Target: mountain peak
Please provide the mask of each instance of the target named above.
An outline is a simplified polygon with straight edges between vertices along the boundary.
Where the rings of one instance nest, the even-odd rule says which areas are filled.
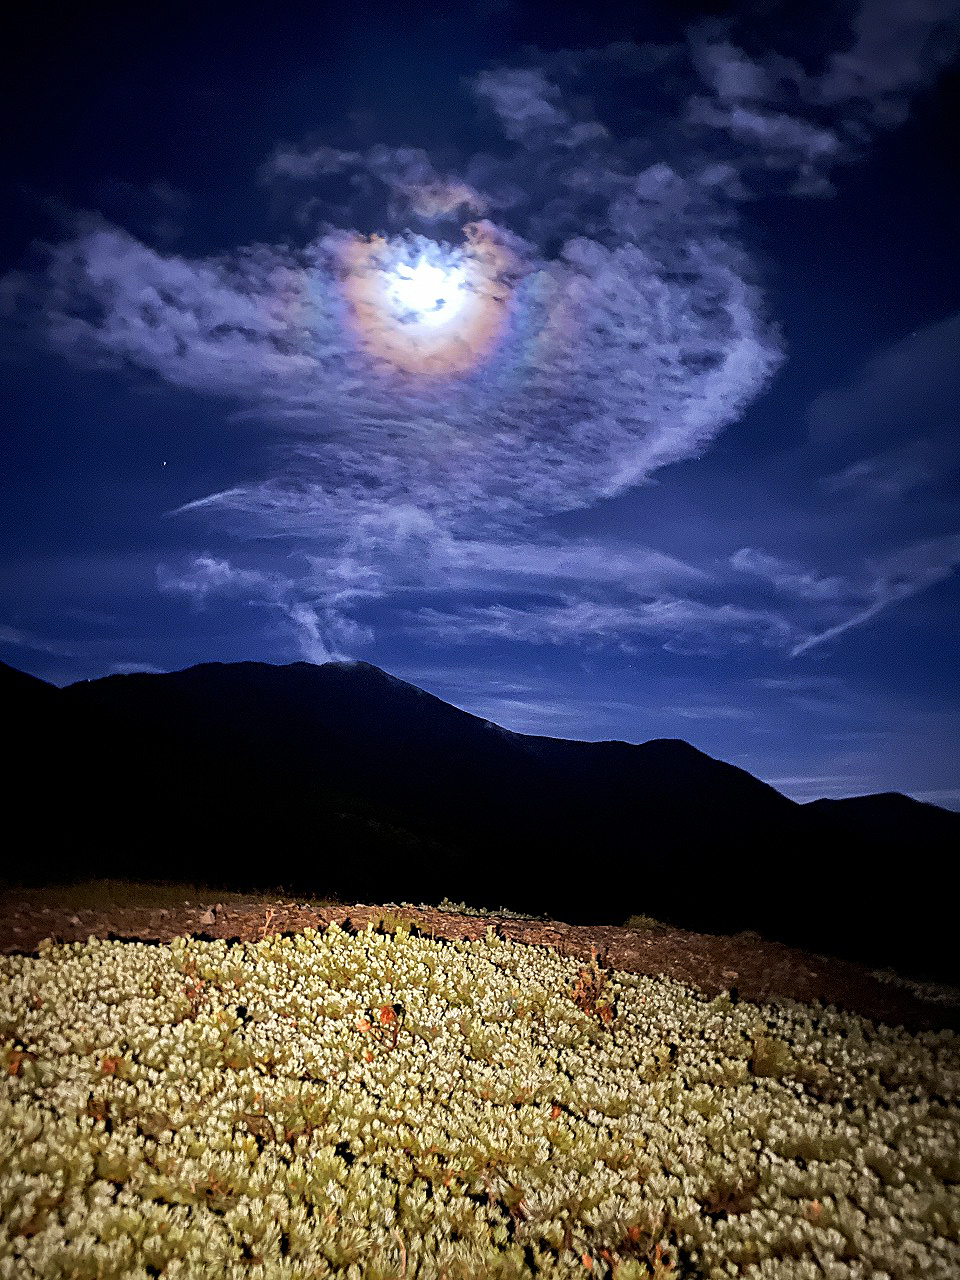
[[[249,890],[282,881],[290,892],[334,893],[351,901],[460,901],[550,915],[574,923],[616,923],[637,909],[700,931],[770,928],[780,940],[853,948],[858,926],[877,955],[893,936],[890,921],[944,907],[939,926],[922,931],[953,958],[952,902],[929,888],[947,880],[960,816],[893,794],[801,807],[746,771],[708,755],[680,738],[659,738],[640,744],[578,741],[509,733],[365,661],[323,663],[208,663],[177,672],[110,676],[57,689],[9,668],[0,671],[16,714],[18,751],[6,777],[8,823],[29,829],[45,852],[34,873],[44,878],[128,874],[133,866],[151,874]],[[829,867],[828,880],[793,876],[786,894],[780,877],[769,875],[772,852],[778,866],[805,867],[812,853]],[[890,855],[909,864],[912,889],[901,876],[864,878],[864,868]],[[889,894],[881,910],[865,910],[866,894]],[[910,929],[902,945],[917,950],[923,941]]]
[[[381,668],[364,660],[331,660],[321,664],[316,664],[322,669],[334,668],[346,672],[354,672],[358,674],[372,676],[396,684],[409,684],[400,678],[393,675]],[[295,664],[299,665],[311,665],[309,664]]]
[[[669,753],[679,756],[692,754],[709,759],[713,758],[683,739],[671,738],[656,738],[643,743],[643,747],[654,747],[664,753]]]

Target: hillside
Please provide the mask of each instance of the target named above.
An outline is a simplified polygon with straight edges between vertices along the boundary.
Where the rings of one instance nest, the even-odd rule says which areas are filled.
[[[8,668],[0,672],[14,729],[25,745],[9,790],[8,813],[27,817],[38,855],[23,859],[16,873],[23,880],[136,872],[239,888],[334,892],[359,901],[450,899],[548,914],[573,923],[619,923],[636,910],[688,928],[722,931],[751,928],[782,940],[887,963],[903,953],[927,971],[952,962],[941,883],[960,829],[960,816],[936,809],[937,825],[854,823],[831,802],[800,806],[747,773],[679,741],[583,743],[504,731],[366,663],[205,664],[172,674],[113,676],[56,690]],[[878,871],[881,866],[909,867],[911,876]]]
[[[894,838],[904,843],[913,842],[923,845],[957,843],[960,827],[959,814],[894,792],[889,792],[834,800],[824,799],[810,802],[804,807],[812,812],[825,816],[835,825],[844,829],[853,837]]]

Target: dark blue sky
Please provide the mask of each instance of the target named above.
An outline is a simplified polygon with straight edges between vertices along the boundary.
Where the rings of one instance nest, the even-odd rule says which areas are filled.
[[[162,11],[33,9],[6,56],[0,312],[6,392],[0,659],[59,684],[126,670],[175,670],[200,661],[362,658],[514,730],[584,739],[681,737],[803,799],[892,789],[960,809],[960,433],[959,0],[873,0],[831,5],[784,3],[567,7],[480,0],[467,5],[365,6],[355,16],[318,6],[166,6]]]

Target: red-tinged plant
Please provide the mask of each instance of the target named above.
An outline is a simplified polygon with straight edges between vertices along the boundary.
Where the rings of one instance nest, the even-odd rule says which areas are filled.
[[[405,1012],[401,1004],[381,1005],[375,1018],[371,1009],[366,1010],[364,1016],[355,1024],[360,1032],[371,1032],[376,1041],[391,1051],[396,1048]]]
[[[22,1068],[23,1061],[35,1061],[37,1055],[32,1052],[20,1049],[15,1049],[10,1052],[8,1059],[8,1074],[13,1075],[18,1075]]]
[[[589,968],[585,966],[580,969],[573,993],[573,999],[578,1008],[592,1016],[597,1016],[607,1027],[611,1024],[615,1015],[614,1007],[610,1001],[602,998],[602,992],[607,980],[607,974],[601,964],[598,964],[598,952],[595,945],[592,949],[592,960]]]

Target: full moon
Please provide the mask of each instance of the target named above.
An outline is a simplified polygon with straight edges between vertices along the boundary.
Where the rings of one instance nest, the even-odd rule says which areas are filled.
[[[386,289],[387,297],[397,311],[410,315],[418,324],[433,328],[447,323],[462,309],[467,294],[465,274],[462,270],[454,266],[440,267],[421,257],[415,264],[400,263],[390,272]]]
[[[390,240],[378,235],[366,237],[346,232],[331,242],[336,274],[340,279],[358,343],[376,360],[378,370],[387,377],[391,369],[424,377],[452,377],[472,371],[490,356],[507,323],[511,294],[510,276],[516,271],[515,259],[485,224],[466,224],[461,245],[455,246],[408,234]]]

